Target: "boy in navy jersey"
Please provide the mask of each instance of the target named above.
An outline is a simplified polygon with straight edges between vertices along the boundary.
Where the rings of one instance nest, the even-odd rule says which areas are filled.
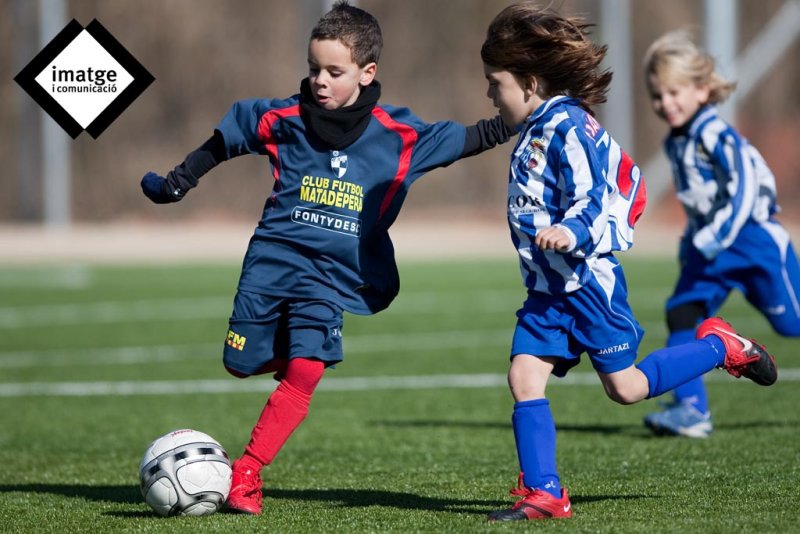
[[[717,113],[715,104],[723,102],[735,87],[716,72],[713,58],[696,47],[684,31],[666,34],[651,45],[645,57],[645,77],[654,110],[671,128],[663,146],[672,165],[676,192],[687,216],[687,226],[680,244],[681,273],[673,294],[666,303],[666,318],[669,331],[668,346],[678,345],[694,337],[695,328],[702,320],[715,314],[733,289],[740,289],[747,299],[770,323],[776,332],[785,336],[800,337],[800,268],[788,233],[774,217],[777,212],[775,179],[758,151]],[[665,410],[647,415],[644,423],[657,434],[704,438],[712,432],[712,425],[705,387],[700,377],[674,389],[675,402]]]
[[[514,401],[512,421],[521,474],[512,494],[521,497],[512,507],[490,513],[489,521],[505,521],[571,517],[572,507],[566,488],[562,487],[556,463],[556,428],[545,391],[550,375],[563,377],[586,352],[609,398],[621,404],[630,404],[659,395],[718,366],[763,385],[771,385],[778,378],[773,359],[760,345],[737,334],[727,323],[715,317],[701,323],[695,339],[651,353],[634,366],[643,332],[627,302],[627,288],[622,267],[612,253],[632,247],[634,224],[644,209],[645,193],[638,167],[593,117],[591,107],[604,101],[612,73],[599,70],[606,50],[588,40],[585,23],[527,3],[506,7],[490,24],[481,53],[491,98],[506,123],[521,132],[511,156],[508,178],[508,221],[528,296],[519,312],[512,342],[508,381]]]
[[[326,367],[343,360],[341,340],[343,310],[359,314],[373,314],[387,307],[399,291],[399,280],[388,230],[397,217],[410,185],[424,173],[507,141],[511,132],[498,117],[467,128],[455,122],[424,123],[407,109],[378,104],[380,85],[375,79],[382,42],[380,26],[369,13],[340,1],[320,20],[311,33],[308,51],[309,76],[301,82],[300,94],[284,99],[259,99],[236,102],[209,139],[164,178],[150,172],[141,180],[144,193],[157,204],[179,201],[215,164],[247,153],[268,156],[275,183],[245,256],[224,350],[225,369],[239,378],[273,371],[279,384],[265,405],[242,456],[233,463],[233,481],[227,505],[232,510],[253,514],[261,513],[261,468],[270,464],[286,440],[306,416],[312,395]]]

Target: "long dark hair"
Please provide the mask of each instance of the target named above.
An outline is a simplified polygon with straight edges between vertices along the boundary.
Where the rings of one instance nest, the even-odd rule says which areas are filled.
[[[595,44],[588,37],[588,29],[593,26],[576,17],[565,17],[549,9],[544,9],[527,2],[508,6],[496,16],[489,26],[484,44],[481,49],[481,58],[485,64],[508,71],[524,80],[534,76],[542,81],[548,96],[562,94],[579,99],[584,108],[592,113],[592,106],[605,102],[612,74],[609,70],[601,70],[600,66],[608,47]]]

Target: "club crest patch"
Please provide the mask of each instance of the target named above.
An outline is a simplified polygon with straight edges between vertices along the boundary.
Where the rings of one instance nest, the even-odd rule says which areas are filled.
[[[527,165],[529,169],[534,169],[545,161],[545,142],[544,138],[533,138],[526,149],[529,155]]]
[[[332,151],[331,154],[331,161],[330,159],[331,168],[338,178],[342,178],[345,174],[347,170],[348,160],[348,156],[345,154],[338,151]]]
[[[696,157],[698,166],[709,167],[711,164],[711,159],[708,151],[702,143],[696,143]]]

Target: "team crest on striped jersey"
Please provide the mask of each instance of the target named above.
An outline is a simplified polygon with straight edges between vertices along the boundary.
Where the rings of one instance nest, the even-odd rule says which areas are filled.
[[[530,169],[534,169],[545,162],[545,142],[544,138],[533,138],[530,142],[526,149],[529,155],[529,158],[527,162],[527,167]]]
[[[330,159],[331,168],[338,178],[342,178],[345,174],[347,170],[348,159],[347,155],[338,151],[332,151],[331,154],[331,161]]]
[[[708,151],[702,143],[698,142],[696,145],[696,150],[695,154],[698,165],[704,167],[711,167],[711,159]]]

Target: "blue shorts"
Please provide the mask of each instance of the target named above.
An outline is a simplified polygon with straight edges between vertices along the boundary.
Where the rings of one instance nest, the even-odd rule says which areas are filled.
[[[569,294],[553,295],[530,291],[527,299],[517,314],[518,319],[512,342],[511,357],[521,354],[559,358],[553,371],[556,376],[563,377],[571,368],[579,363],[581,354],[587,353],[595,370],[604,373],[611,373],[631,367],[636,359],[638,347],[644,332],[635,318],[627,301],[627,288],[622,268],[612,256],[598,260],[606,284],[602,284],[594,277],[580,289]]]
[[[312,357],[331,365],[343,360],[342,344],[343,312],[338,306],[327,301],[272,297],[239,289],[234,300],[234,306],[224,347],[223,360],[225,367],[245,376],[255,374],[274,358]]]
[[[680,258],[682,269],[673,294],[666,303],[667,312],[681,305],[697,302],[705,304],[707,317],[715,315],[733,289],[739,289],[748,301],[764,315],[779,334],[800,336],[800,268],[788,234],[782,226],[775,222],[757,223],[749,222],[742,228],[733,244],[709,262],[691,243],[691,237],[683,237]]]

